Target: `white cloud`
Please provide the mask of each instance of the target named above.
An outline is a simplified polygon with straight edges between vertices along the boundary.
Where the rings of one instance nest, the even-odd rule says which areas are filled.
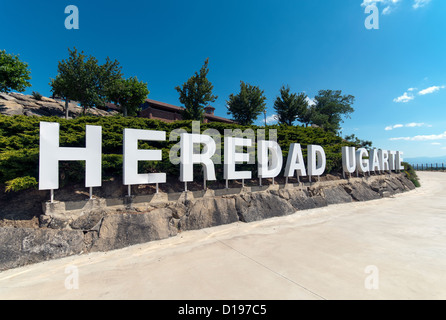
[[[410,123],[405,125],[407,127],[421,127],[425,125],[424,123]]]
[[[277,122],[278,120],[278,116],[274,114],[275,115],[268,116],[266,119],[266,123],[268,124],[272,124]]]
[[[398,97],[393,100],[396,103],[406,103],[411,101],[415,99],[414,91],[418,89],[415,88],[409,88],[403,95]],[[441,86],[432,86],[428,88],[418,91],[418,95],[424,96],[423,95],[431,94],[438,91],[446,88],[445,84]]]
[[[402,0],[363,0],[362,4],[360,5],[365,7],[369,5],[375,5],[378,3],[385,5],[394,5],[401,1]]]
[[[431,145],[440,145],[442,144],[438,142],[435,142],[431,143]]]
[[[417,93],[420,95],[424,95],[431,94],[435,92],[445,88],[444,84],[443,86],[432,86],[423,90],[422,90]]]
[[[378,4],[383,6],[385,8],[381,11],[383,15],[388,15],[392,12],[394,11],[394,10],[401,1],[402,0],[363,0],[363,1],[360,6],[366,7],[372,5],[378,6]]]
[[[401,124],[397,124],[395,125],[386,127],[385,129],[386,131],[390,131],[394,129],[403,127],[405,126]]]
[[[406,103],[414,99],[414,96],[412,94],[408,94],[406,91],[402,96],[395,98],[393,101],[397,103]]]
[[[418,123],[412,122],[414,123],[409,123],[404,125],[400,124],[396,124],[392,126],[389,126],[385,128],[386,131],[390,131],[394,129],[406,127],[411,128],[417,127],[421,127],[425,126],[432,127],[429,125],[424,124],[426,123]]]
[[[423,7],[430,3],[431,0],[414,0],[413,8],[416,9]]]
[[[402,1],[403,0],[364,0],[361,4],[362,7],[366,7],[370,5],[374,5],[377,6],[379,5],[384,7],[385,8],[381,11],[383,15],[387,15],[391,13]],[[412,0],[412,8],[416,10],[417,9],[421,8],[427,5],[432,1],[430,0]]]
[[[401,140],[406,141],[422,141],[441,140],[446,139],[446,130],[444,133],[436,135],[419,135],[411,137],[403,137],[391,138],[388,140],[393,141],[397,141]]]
[[[307,101],[309,106],[312,106],[316,104],[314,99],[312,99],[307,96],[305,100]]]
[[[390,6],[387,6],[382,12],[383,15],[386,15],[391,13],[392,9]]]

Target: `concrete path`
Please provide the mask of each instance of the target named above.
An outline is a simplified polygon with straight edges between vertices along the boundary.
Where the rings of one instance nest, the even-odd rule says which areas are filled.
[[[342,204],[297,213],[293,215],[249,224],[240,223],[203,230],[184,233],[174,238],[106,253],[96,253],[37,264],[0,273],[0,299],[446,299],[446,173],[420,172],[422,188],[395,197],[363,203]]]

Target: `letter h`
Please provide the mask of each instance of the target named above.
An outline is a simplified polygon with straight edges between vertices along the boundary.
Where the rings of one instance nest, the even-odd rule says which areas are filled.
[[[102,154],[102,128],[99,126],[86,126],[86,135],[85,139],[86,143],[86,148],[67,148],[59,146],[59,132],[60,124],[56,123],[40,122],[40,148],[39,171],[39,190],[54,190],[59,188],[59,161],[86,161],[85,182],[85,187],[100,187],[102,182],[101,170]]]

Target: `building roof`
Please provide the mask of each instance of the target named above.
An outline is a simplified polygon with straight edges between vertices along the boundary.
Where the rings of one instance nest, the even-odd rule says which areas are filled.
[[[155,106],[161,109],[162,109],[175,112],[180,112],[184,111],[184,108],[165,103],[150,99],[145,99],[146,103],[150,105],[148,106]]]
[[[121,107],[120,106],[113,103],[107,103],[106,102],[105,107],[112,110],[119,111],[121,110]]]
[[[182,113],[185,109],[184,107],[180,107],[166,103],[150,99],[146,99],[145,102],[149,107],[154,107],[160,109],[166,110],[166,111]],[[205,113],[204,112],[204,117],[209,120],[218,122],[235,123],[234,121],[229,119],[209,114]],[[209,106],[205,108],[211,108],[215,110],[215,108]]]
[[[222,122],[231,123],[236,123],[233,120],[217,116],[205,113],[204,116],[206,118],[212,121]]]

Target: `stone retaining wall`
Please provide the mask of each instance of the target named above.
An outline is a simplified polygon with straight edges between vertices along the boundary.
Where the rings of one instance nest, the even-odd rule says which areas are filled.
[[[360,178],[352,178],[348,180],[338,180],[295,185],[291,184],[287,185],[226,190],[209,190],[201,192],[187,192],[176,194],[160,194],[119,199],[95,199],[90,201],[44,204],[44,215],[40,216],[40,229],[11,228],[0,228],[0,271],[42,261],[89,252],[114,250],[137,244],[173,237],[182,232],[238,222],[251,222],[295,213],[299,211],[341,203],[372,200],[415,189],[413,183],[402,174],[389,174]]]

